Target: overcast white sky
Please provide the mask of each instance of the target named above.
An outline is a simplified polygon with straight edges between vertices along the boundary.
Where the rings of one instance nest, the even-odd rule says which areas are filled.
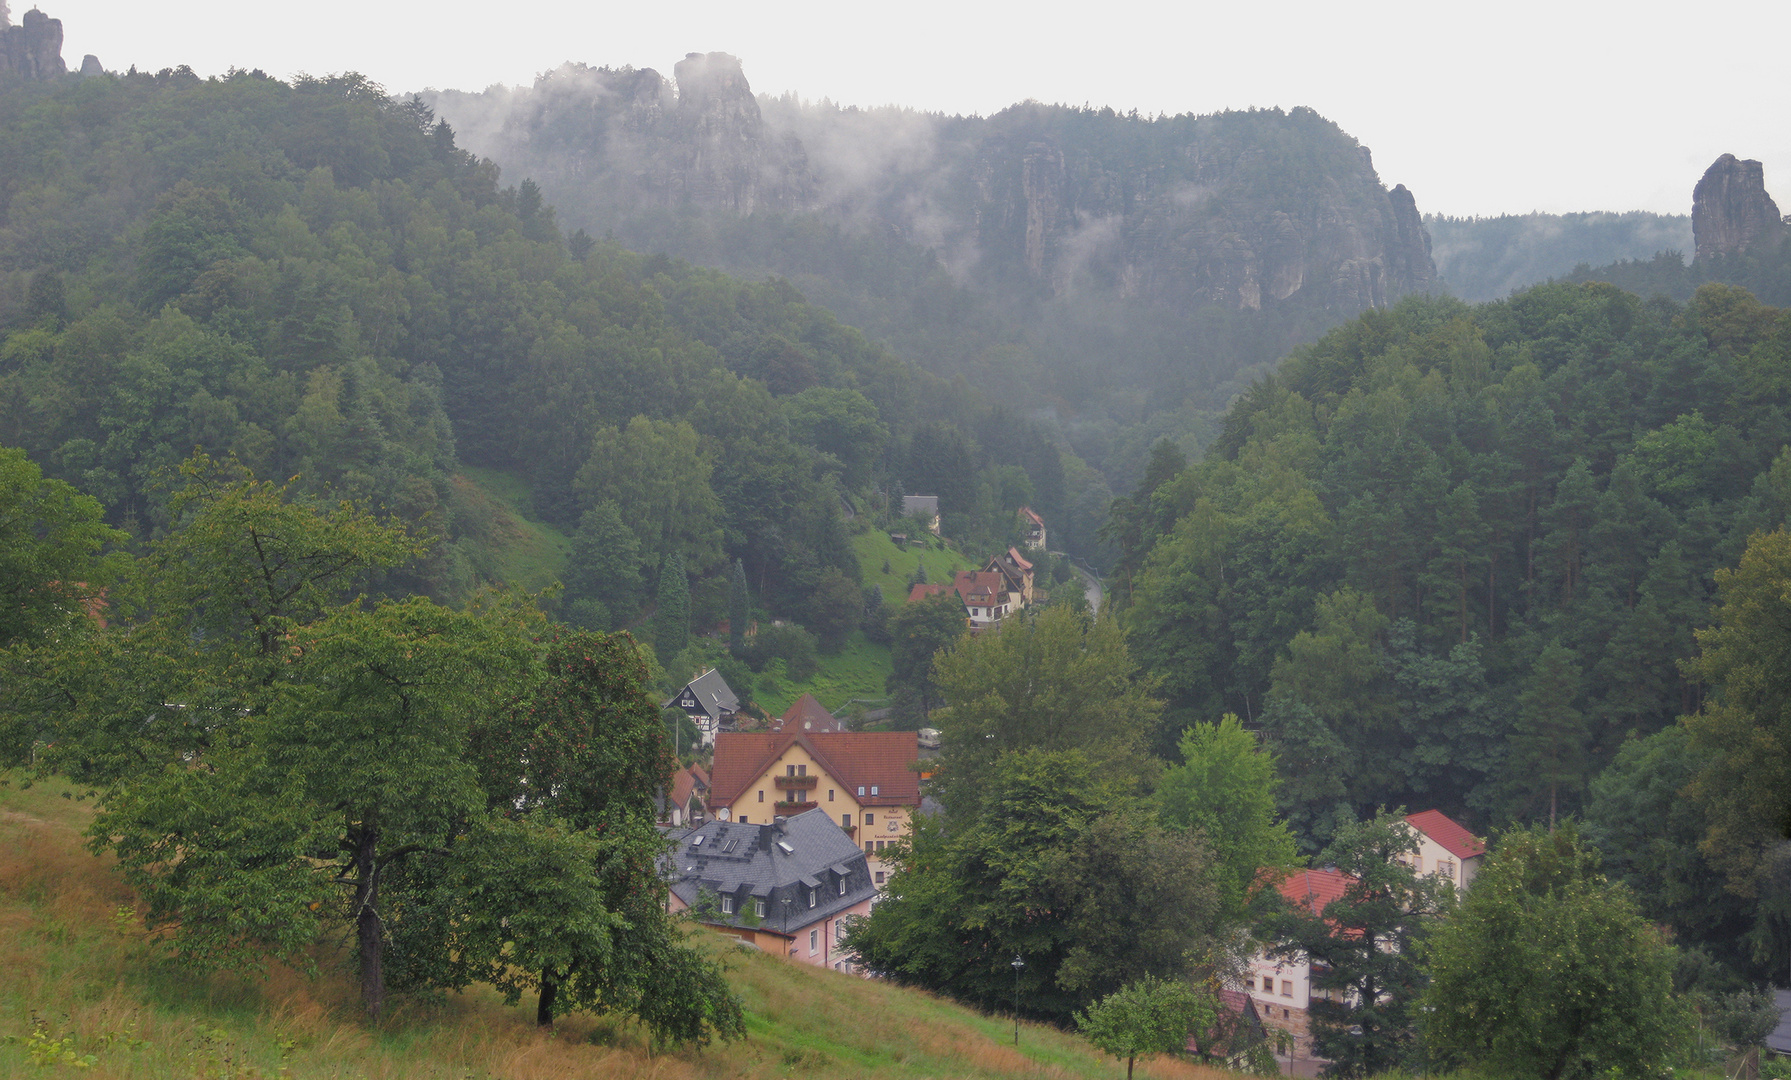
[[[72,67],[92,52],[111,70],[188,64],[203,75],[256,66],[278,76],[358,70],[396,91],[526,82],[565,61],[669,69],[687,51],[727,51],[740,57],[754,90],[865,105],[894,103],[938,111],[988,113],[1023,98],[1170,113],[1309,104],[1371,148],[1383,182],[1407,184],[1426,213],[1475,214],[1643,209],[1685,214],[1693,185],[1711,161],[1724,151],[1765,162],[1768,188],[1791,211],[1791,68],[1785,65],[1791,7],[1785,0],[1694,4],[1525,0],[1465,4],[1393,0],[1377,4],[1284,0],[1280,3],[1021,3],[967,0],[858,4],[829,0],[747,3],[736,0],[631,0],[621,3],[322,0],[282,7],[232,0],[37,0],[65,25],[65,55]],[[15,21],[31,0],[12,0]]]

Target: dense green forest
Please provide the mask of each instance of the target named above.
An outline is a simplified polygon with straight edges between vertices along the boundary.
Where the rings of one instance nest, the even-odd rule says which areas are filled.
[[[727,570],[741,562],[759,610],[810,623],[825,573],[860,580],[848,533],[882,515],[892,490],[939,494],[950,533],[974,551],[1007,545],[1017,505],[1035,505],[1069,543],[1091,543],[1108,497],[1103,481],[995,395],[931,375],[888,353],[777,279],[750,283],[563,231],[533,183],[502,187],[497,169],[456,148],[453,131],[417,102],[396,101],[358,75],[281,82],[249,70],[210,80],[179,69],[6,87],[0,100],[0,439],[104,503],[108,520],[141,542],[168,527],[166,476],[195,449],[236,459],[262,477],[298,477],[298,490],[379,505],[438,541],[422,560],[386,571],[377,588],[459,602],[492,577],[507,520],[464,468],[496,469],[523,482],[532,516],[572,537],[560,612],[598,630],[639,623],[667,558],[680,558],[692,579],[692,619],[699,630],[725,617]]]
[[[1687,262],[1678,250],[1661,251],[1649,258],[1621,259],[1604,265],[1582,263],[1561,276],[1565,281],[1606,281],[1645,297],[1662,295],[1684,303],[1702,286],[1713,282],[1744,287],[1765,303],[1782,306],[1791,304],[1791,242],[1774,246],[1765,244],[1740,252],[1719,254]]]
[[[1514,292],[1562,276],[1581,266],[1603,266],[1625,260],[1646,262],[1662,252],[1686,252],[1693,249],[1690,216],[1631,211],[1554,214],[1533,213],[1477,217],[1425,216],[1439,277],[1453,296],[1473,302],[1502,299]]]
[[[1166,750],[1189,720],[1236,712],[1280,753],[1283,810],[1311,849],[1375,806],[1439,807],[1480,829],[1580,814],[1611,838],[1676,812],[1678,864],[1664,870],[1642,844],[1607,853],[1635,871],[1658,915],[1739,962],[1741,930],[1754,931],[1754,959],[1784,958],[1791,923],[1781,901],[1728,895],[1694,850],[1704,825],[1673,796],[1699,762],[1663,749],[1678,717],[1698,711],[1710,687],[1690,660],[1695,629],[1709,622],[1719,569],[1739,563],[1752,535],[1784,526],[1791,511],[1791,317],[1733,286],[1705,285],[1688,304],[1642,299],[1607,284],[1560,284],[1473,308],[1451,299],[1414,299],[1362,317],[1293,354],[1233,406],[1210,454],[1191,466],[1165,445],[1140,488],[1116,504],[1108,527],[1125,556],[1113,582],[1137,652],[1171,701],[1157,744]]]

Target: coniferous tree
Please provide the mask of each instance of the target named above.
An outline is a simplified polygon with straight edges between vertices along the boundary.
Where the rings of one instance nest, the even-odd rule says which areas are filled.
[[[737,657],[744,651],[744,636],[750,616],[748,589],[743,562],[737,558],[734,562],[729,581],[729,649]]]
[[[655,620],[655,646],[663,664],[686,649],[689,643],[690,595],[689,584],[682,557],[676,551],[665,557],[661,570],[658,588],[658,605]]]
[[[1532,796],[1547,792],[1550,828],[1556,823],[1560,793],[1577,791],[1584,782],[1587,732],[1585,715],[1574,705],[1580,693],[1581,671],[1570,648],[1554,643],[1544,649],[1519,700],[1516,726],[1510,738],[1510,765],[1515,781],[1528,787]]]

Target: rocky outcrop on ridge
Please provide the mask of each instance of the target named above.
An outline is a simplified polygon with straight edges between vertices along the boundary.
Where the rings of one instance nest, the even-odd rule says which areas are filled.
[[[1366,148],[1310,109],[1152,118],[1026,102],[989,117],[949,117],[895,109],[862,110],[755,97],[736,57],[693,53],[674,66],[675,84],[650,69],[593,69],[571,64],[518,91],[434,94],[430,104],[458,130],[462,144],[493,158],[511,175],[534,177],[568,222],[653,245],[671,210],[688,230],[692,213],[803,214],[831,227],[902,240],[931,251],[962,282],[1012,296],[1101,298],[1247,311],[1289,306],[1348,315],[1436,285],[1427,234],[1410,191],[1382,186]]]
[[[1787,228],[1776,204],[1765,190],[1763,164],[1756,160],[1740,160],[1731,154],[1724,154],[1709,167],[1694,189],[1692,219],[1696,261],[1716,256],[1737,254],[1757,246],[1776,245],[1786,237]]]
[[[50,80],[65,74],[67,70],[61,54],[63,39],[62,23],[34,8],[24,14],[18,25],[13,26],[0,19],[0,79]]]

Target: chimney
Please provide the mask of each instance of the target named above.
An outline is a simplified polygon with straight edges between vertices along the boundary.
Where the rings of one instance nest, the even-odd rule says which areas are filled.
[[[774,817],[774,827],[778,835],[782,835],[786,832],[787,817],[783,815],[778,815]]]

